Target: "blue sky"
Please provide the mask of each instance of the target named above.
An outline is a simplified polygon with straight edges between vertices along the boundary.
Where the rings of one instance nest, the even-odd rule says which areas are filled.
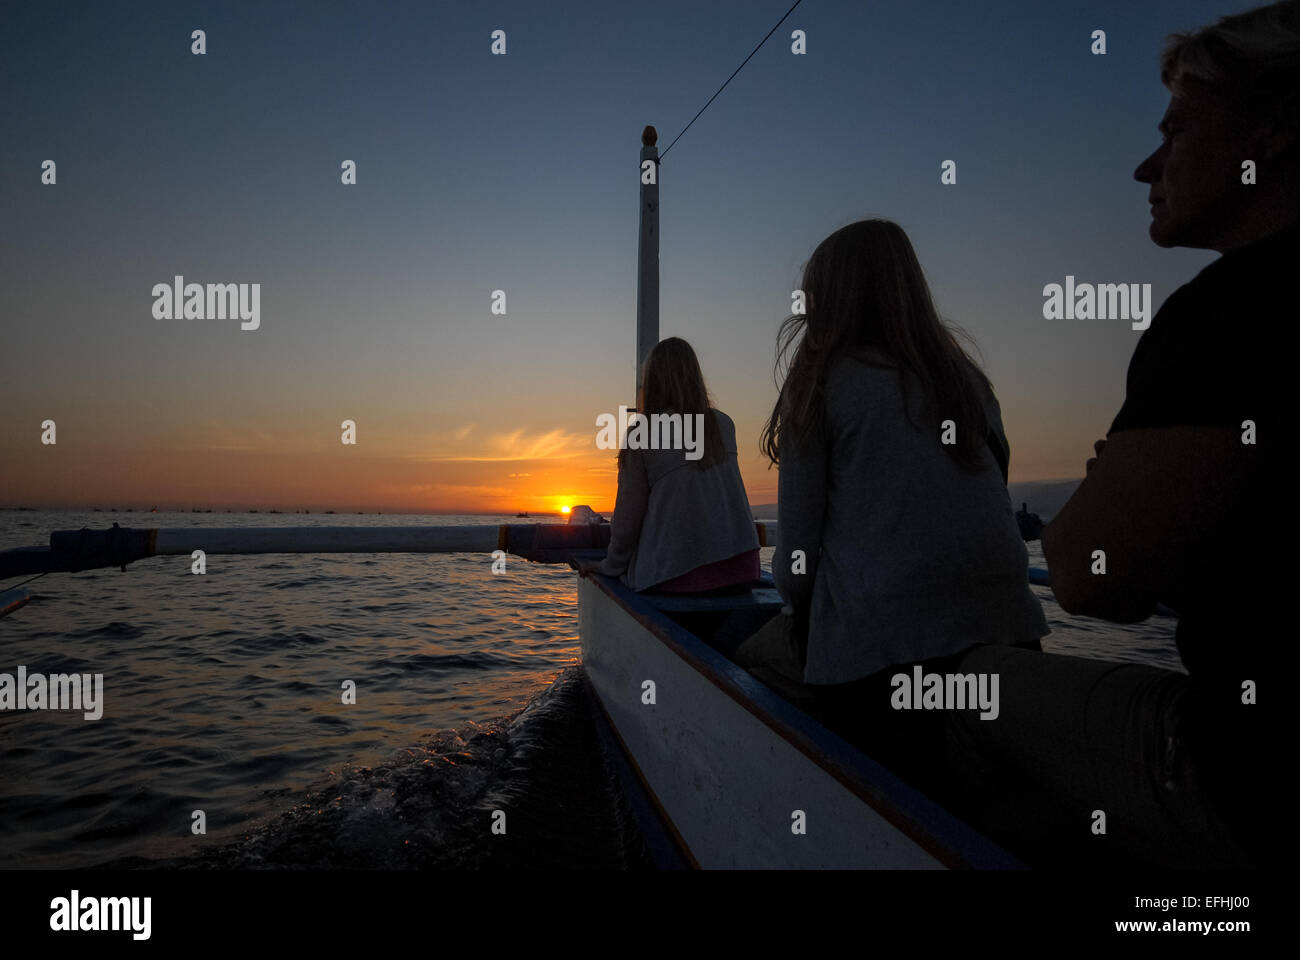
[[[594,448],[594,417],[633,399],[639,131],[652,123],[665,147],[790,4],[752,1],[697,3],[136,3],[127,5],[7,3],[0,13],[0,309],[6,346],[0,369],[0,502],[91,503],[100,498],[431,509],[613,500],[613,460]],[[737,420],[743,472],[754,502],[774,501],[776,475],[757,457],[758,432],[774,401],[773,342],[804,260],[826,234],[862,216],[892,217],[910,232],[944,315],[974,335],[1005,412],[1014,481],[1075,476],[1122,401],[1125,368],[1138,335],[1124,321],[1044,321],[1042,287],[1072,274],[1081,281],[1151,283],[1157,305],[1216,255],[1155,247],[1147,237],[1146,189],[1130,175],[1157,143],[1156,125],[1168,100],[1156,67],[1164,36],[1254,4],[1194,0],[1136,3],[861,3],[806,0],[666,157],[661,170],[661,332],[695,344],[718,404]],[[250,333],[227,321],[156,321],[150,289],[178,274],[198,282],[261,282],[262,328]],[[339,449],[342,418],[358,421],[359,447]],[[57,452],[38,443],[45,417],[59,423]],[[489,313],[491,290],[507,291],[507,316]],[[957,161],[957,185],[940,184],[940,162]],[[341,161],[357,162],[357,186],[340,184]],[[492,30],[506,30],[507,55],[490,55]],[[1090,54],[1092,30],[1107,31],[1107,55]],[[806,31],[807,55],[791,54],[790,30]],[[192,56],[190,31],[206,30],[207,54]],[[57,161],[57,185],[40,184],[43,160]]]

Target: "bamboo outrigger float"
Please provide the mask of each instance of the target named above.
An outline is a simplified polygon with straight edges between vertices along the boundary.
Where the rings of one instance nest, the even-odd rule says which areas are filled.
[[[0,578],[115,567],[156,556],[191,556],[196,550],[208,555],[369,553],[416,553],[423,554],[502,551],[540,562],[564,562],[574,550],[604,549],[609,540],[609,528],[592,525],[528,524],[461,526],[369,527],[365,526],[186,528],[133,529],[115,525],[106,530],[57,531],[51,534],[49,547],[39,546],[0,551]]]

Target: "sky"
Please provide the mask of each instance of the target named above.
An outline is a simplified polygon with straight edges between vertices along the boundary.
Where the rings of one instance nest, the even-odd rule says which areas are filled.
[[[791,4],[786,0],[547,3],[4,3],[0,12],[0,506],[130,506],[509,513],[581,503],[611,510],[618,476],[613,452],[596,448],[596,416],[633,403],[640,132],[653,123],[664,149]],[[1016,482],[1076,477],[1122,402],[1125,368],[1139,335],[1126,320],[1044,320],[1044,286],[1053,282],[1150,283],[1156,306],[1217,254],[1157,248],[1148,238],[1147,189],[1131,171],[1159,143],[1156,127],[1169,97],[1157,75],[1163,37],[1256,5],[1228,0],[1052,3],[805,0],[661,163],[661,336],[685,336],[697,351],[716,405],[736,421],[742,474],[752,503],[775,503],[777,474],[758,453],[758,436],[775,400],[774,339],[808,256],[827,234],[864,216],[893,218],[911,235],[942,315],[972,336],[1001,403]],[[260,327],[243,331],[236,319],[157,319],[152,289],[178,275],[197,283],[260,283]],[[956,161],[956,184],[940,183],[943,161]],[[506,54],[492,55],[492,31],[505,30]],[[356,422],[356,444],[341,443],[343,420]],[[1106,31],[1106,55],[1091,53],[1095,29]],[[805,31],[806,54],[792,53],[791,31]],[[506,292],[505,315],[491,312],[493,290]],[[205,30],[206,53],[191,53],[194,29]],[[356,185],[340,182],[346,160],[356,162]],[[55,160],[55,184],[41,183],[44,161]]]

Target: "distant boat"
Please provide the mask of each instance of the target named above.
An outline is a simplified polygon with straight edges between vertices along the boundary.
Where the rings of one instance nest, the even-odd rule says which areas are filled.
[[[518,518],[528,518],[530,513],[526,512],[520,512],[515,515]]]
[[[1015,517],[1022,539],[1026,542],[1040,539],[1044,525],[1040,515],[1028,512],[1027,503],[1022,503],[1022,509],[1016,512]]]

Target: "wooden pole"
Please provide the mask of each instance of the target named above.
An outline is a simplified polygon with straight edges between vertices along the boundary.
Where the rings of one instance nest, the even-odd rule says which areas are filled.
[[[633,403],[639,406],[642,370],[646,357],[659,340],[659,158],[657,147],[657,132],[653,126],[646,126],[643,130],[640,171],[640,209],[638,255],[636,391]]]

